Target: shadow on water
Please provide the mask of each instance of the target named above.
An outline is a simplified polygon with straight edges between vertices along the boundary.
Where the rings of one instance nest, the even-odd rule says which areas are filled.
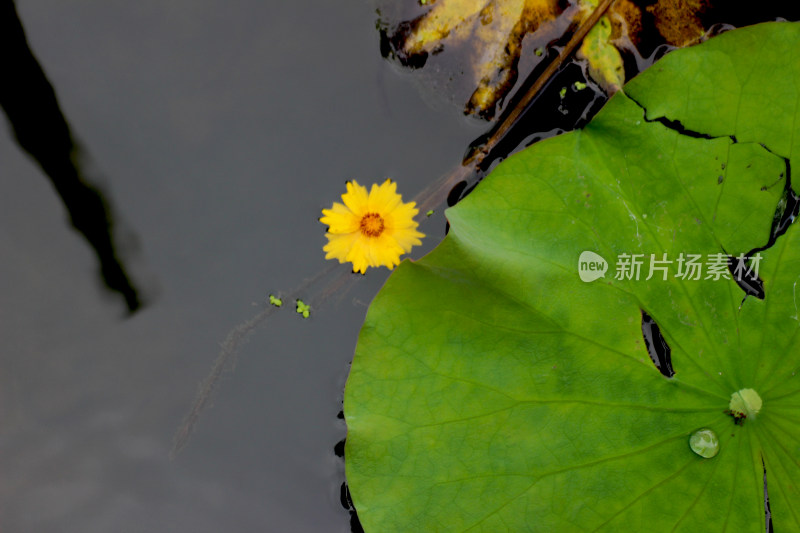
[[[50,180],[67,208],[72,226],[87,239],[97,255],[103,281],[110,290],[119,293],[124,299],[129,313],[133,313],[143,306],[140,292],[132,283],[120,258],[114,236],[114,226],[111,208],[98,186],[85,176],[78,161],[86,157],[74,141],[68,124],[59,107],[55,91],[29,47],[13,0],[0,0],[0,45],[5,59],[1,74],[4,82],[0,84],[0,104],[7,116],[19,146],[33,157]]]

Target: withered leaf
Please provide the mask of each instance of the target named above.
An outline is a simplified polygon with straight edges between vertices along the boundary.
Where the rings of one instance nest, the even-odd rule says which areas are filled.
[[[598,4],[598,0],[427,0],[421,8],[417,0],[405,0],[417,6],[417,12],[407,20],[385,25],[384,53],[398,58],[403,64],[416,68],[424,66],[430,57],[448,50],[458,50],[458,67],[450,70],[463,73],[470,88],[464,108],[465,113],[489,119],[493,118],[521,75],[527,75],[542,58],[541,50],[569,35],[586,20]],[[702,41],[707,29],[699,17],[710,8],[710,0],[659,0],[643,9],[631,0],[617,0],[584,39],[577,58],[585,63],[588,76],[610,96],[626,81],[622,51],[635,49],[645,34],[652,48],[661,44],[682,47]],[[527,54],[528,58],[524,65],[519,62]]]

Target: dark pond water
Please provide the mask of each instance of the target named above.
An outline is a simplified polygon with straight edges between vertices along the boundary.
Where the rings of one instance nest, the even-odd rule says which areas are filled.
[[[235,371],[225,375],[184,450],[170,462],[171,441],[230,329],[260,313],[268,294],[290,291],[328,266],[323,256],[324,228],[317,220],[321,210],[339,197],[348,178],[370,183],[393,177],[405,195],[413,196],[453,166],[484,127],[441,100],[430,105],[412,79],[381,57],[372,2],[144,1],[63,2],[59,0],[19,0],[17,8],[31,48],[56,91],[63,113],[84,152],[86,175],[101,184],[123,228],[138,240],[139,253],[128,257],[135,282],[143,289],[146,306],[127,318],[123,299],[101,286],[95,253],[70,226],[63,203],[38,165],[18,146],[4,116],[0,136],[0,483],[0,529],[5,532],[280,531],[350,531],[349,516],[338,501],[344,466],[333,447],[346,435],[343,421],[338,419],[344,382],[367,304],[389,273],[372,269],[346,293],[315,309],[314,293],[300,295],[313,307],[310,319],[302,320],[288,304],[255,331],[239,352]],[[429,235],[417,256],[432,248],[445,234],[441,209],[420,228]]]
[[[461,116],[462,103],[423,87],[427,78],[406,73],[381,57],[374,1],[336,2],[181,1],[155,2],[19,0],[16,6],[30,46],[54,88],[65,117],[82,152],[81,169],[102,188],[117,218],[122,255],[146,304],[129,317],[122,297],[103,288],[94,251],[70,225],[66,208],[45,173],[18,144],[6,119],[0,133],[0,528],[3,532],[282,531],[350,531],[350,516],[340,503],[344,465],[333,449],[346,435],[340,417],[342,391],[366,307],[389,273],[371,268],[366,276],[347,276],[348,266],[336,267],[313,286],[296,294],[312,306],[310,319],[301,319],[290,301],[257,326],[239,350],[235,369],[225,373],[184,448],[170,461],[173,439],[230,331],[263,313],[269,293],[288,295],[334,263],[323,260],[324,228],[317,220],[321,209],[339,198],[349,178],[367,185],[391,176],[408,199],[456,167],[471,142],[485,132],[486,124]],[[556,79],[541,97],[551,116],[527,114],[517,134],[500,145],[501,155],[541,137],[537,132],[569,127],[602,102],[593,93],[570,91],[565,103],[558,90],[571,82]],[[431,250],[445,234],[442,205],[420,227],[428,236],[413,258]],[[320,291],[343,280],[347,285],[323,301]],[[581,77],[574,64],[565,71],[569,81]]]

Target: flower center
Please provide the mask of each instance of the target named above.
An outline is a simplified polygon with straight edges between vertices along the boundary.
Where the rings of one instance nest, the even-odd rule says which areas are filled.
[[[367,213],[361,218],[360,225],[360,230],[363,235],[367,237],[377,237],[384,231],[384,221],[382,217],[376,213]]]

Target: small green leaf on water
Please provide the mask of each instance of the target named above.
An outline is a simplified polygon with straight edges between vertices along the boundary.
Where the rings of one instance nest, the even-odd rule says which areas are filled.
[[[580,91],[586,88],[588,84],[578,81],[577,80],[574,84],[575,89],[576,91]]]
[[[567,89],[566,87],[562,87],[562,88],[559,93],[561,99],[564,99],[566,95]]]
[[[713,430],[706,428],[695,431],[690,437],[689,442],[691,450],[698,455],[705,458],[711,458],[717,455],[719,451],[719,440],[716,434]]]
[[[274,306],[277,307],[281,307],[282,305],[282,301],[280,298],[273,296],[275,295],[270,294],[269,297],[269,303]]]
[[[302,300],[298,299],[296,302],[296,313],[301,314],[304,318],[308,318],[310,314],[310,306],[303,302]]]
[[[541,48],[536,48],[534,51],[535,55],[541,57],[543,54],[543,49]]]
[[[427,210],[426,217],[429,217],[433,215],[434,214],[434,210],[429,210],[428,212]]]
[[[608,17],[604,16],[598,22],[590,31],[585,38],[578,53],[578,58],[587,59],[589,76],[601,86],[608,94],[613,94],[623,85],[625,78],[624,65],[619,51],[611,41],[612,28]]]

